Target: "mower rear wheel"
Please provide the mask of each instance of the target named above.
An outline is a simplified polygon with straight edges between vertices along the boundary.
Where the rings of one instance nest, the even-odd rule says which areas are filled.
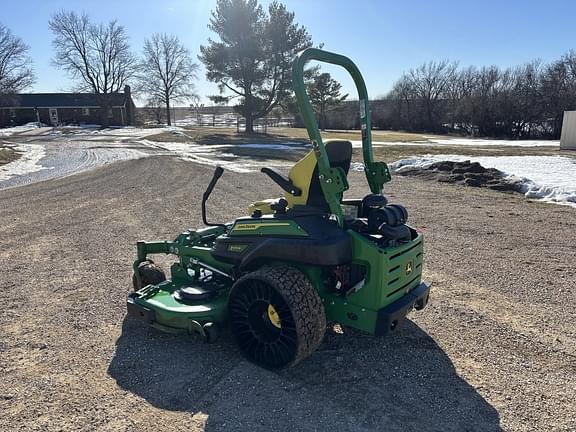
[[[284,265],[272,267],[265,267],[241,277],[232,287],[229,299],[229,311],[231,330],[242,353],[252,362],[269,369],[279,369],[292,366],[309,356],[320,344],[324,336],[326,325],[325,311],[319,295],[305,275],[293,267]]]
[[[146,286],[151,284],[155,285],[160,283],[166,280],[166,276],[163,270],[159,266],[155,265],[153,261],[149,260],[143,262],[139,265],[138,270],[140,277],[140,281],[139,283],[135,275],[133,275],[133,285],[135,292],[142,288]]]

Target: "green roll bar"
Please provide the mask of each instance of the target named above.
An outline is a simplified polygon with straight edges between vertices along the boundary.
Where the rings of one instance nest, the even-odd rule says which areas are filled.
[[[346,176],[342,169],[330,167],[328,158],[309,98],[307,94],[304,79],[304,68],[306,63],[311,60],[337,65],[346,69],[352,77],[356,86],[359,98],[359,109],[362,139],[363,158],[365,174],[372,193],[381,194],[384,183],[391,179],[389,170],[386,164],[382,162],[374,162],[373,157],[371,131],[371,119],[368,95],[364,80],[358,68],[348,57],[314,48],[309,48],[297,54],[293,62],[292,69],[293,86],[299,107],[318,163],[320,184],[331,211],[336,217],[340,226],[344,225],[340,203],[341,194],[348,189]]]

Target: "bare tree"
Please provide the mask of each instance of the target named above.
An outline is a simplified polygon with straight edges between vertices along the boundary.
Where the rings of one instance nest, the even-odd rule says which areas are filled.
[[[546,66],[541,77],[541,86],[543,97],[543,102],[550,121],[550,133],[552,137],[558,139],[561,132],[564,111],[569,110],[576,109],[576,66],[576,53],[572,51],[560,59]]]
[[[146,105],[146,112],[151,115],[145,119],[149,122],[151,116],[152,120],[156,122],[156,124],[163,124],[165,120],[165,115],[167,114],[163,107],[163,103],[158,99],[153,96],[148,98]]]
[[[408,75],[410,81],[416,97],[424,111],[425,127],[430,130],[435,131],[441,128],[440,120],[441,116],[442,100],[446,98],[450,84],[454,79],[457,68],[457,64],[444,60],[439,62],[430,62],[410,71]]]
[[[474,134],[474,128],[471,119],[471,115],[470,108],[473,102],[472,98],[476,83],[476,68],[471,66],[457,72],[453,80],[450,84],[448,90],[448,111],[446,120],[450,123],[452,130],[463,131],[469,134]]]
[[[6,27],[0,23],[0,94],[16,93],[33,84],[35,79],[33,71],[31,67],[32,63],[28,53],[29,47],[20,38],[16,36]]]
[[[159,101],[165,106],[167,122],[171,126],[170,108],[172,103],[191,99],[194,95],[192,82],[196,77],[197,66],[192,60],[189,50],[183,46],[177,36],[157,33],[145,41],[143,51],[143,59],[139,66],[139,90]]]
[[[53,62],[56,66],[68,72],[77,83],[77,89],[81,91],[90,91],[100,96],[100,105],[108,109],[109,102],[106,95],[120,91],[136,73],[136,59],[131,53],[127,35],[124,28],[115,20],[105,24],[92,22],[87,14],[79,15],[72,11],[66,11],[62,10],[53,15],[49,22],[49,26],[54,36],[53,43],[55,50]],[[104,122],[107,115],[103,115]]]
[[[505,134],[510,134],[515,137],[530,137],[532,132],[532,128],[543,116],[544,108],[542,105],[542,96],[540,87],[541,65],[540,61],[536,60],[512,69],[510,75],[511,80],[510,87],[508,91],[509,97],[509,104],[501,104],[501,108],[506,111],[501,114],[506,128]]]
[[[413,113],[415,102],[411,86],[408,77],[404,74],[394,85],[392,89],[386,97],[391,107],[391,117],[388,121],[388,125],[394,129],[406,129],[411,130],[414,128],[413,123],[414,118]]]
[[[195,116],[196,118],[196,125],[199,126],[201,125],[201,110],[204,106],[204,105],[201,101],[200,97],[196,94],[195,94],[190,97],[190,106],[191,110]]]
[[[379,124],[398,129],[437,131],[446,130],[481,136],[522,138],[537,136],[555,138],[560,138],[564,111],[576,109],[576,51],[570,51],[558,60],[548,64],[535,60],[519,66],[502,69],[496,66],[457,68],[454,63],[443,62],[425,64],[403,75],[395,84],[386,98],[386,113],[379,113]]]

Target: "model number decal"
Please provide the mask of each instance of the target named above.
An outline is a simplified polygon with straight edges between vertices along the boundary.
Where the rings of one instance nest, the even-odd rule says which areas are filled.
[[[228,251],[233,252],[242,252],[246,249],[247,245],[243,244],[233,244],[228,246]]]

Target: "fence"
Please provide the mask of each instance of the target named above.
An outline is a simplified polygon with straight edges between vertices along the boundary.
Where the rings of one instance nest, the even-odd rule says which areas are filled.
[[[212,112],[208,112],[189,108],[175,108],[171,109],[171,116],[172,124],[176,126],[191,127],[224,128],[234,128],[239,132],[245,131],[245,119],[237,113],[229,110],[224,110],[228,107],[214,107]],[[294,127],[295,122],[293,117],[267,117],[254,120],[254,130],[264,133],[267,133],[268,128],[275,127]],[[137,111],[141,122],[145,124],[164,124],[166,121],[166,114],[165,109],[155,108],[138,108]]]

